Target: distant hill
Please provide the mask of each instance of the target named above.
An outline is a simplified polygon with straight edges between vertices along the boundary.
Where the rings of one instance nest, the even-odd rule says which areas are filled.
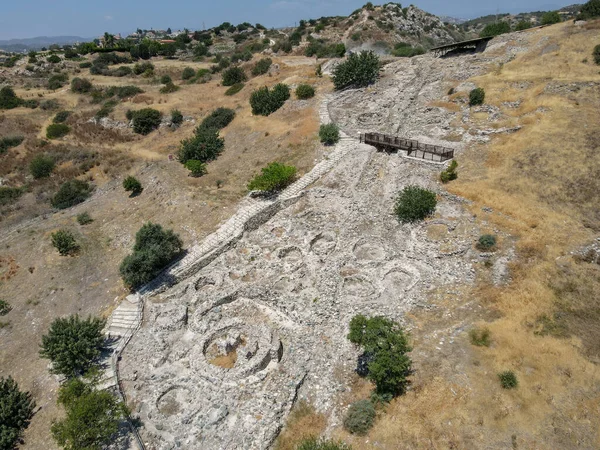
[[[48,47],[53,44],[61,45],[72,44],[79,42],[86,42],[91,40],[91,38],[85,38],[77,36],[41,36],[37,37],[20,39],[0,40],[0,49],[11,52],[22,52],[32,50],[39,50],[43,47]]]

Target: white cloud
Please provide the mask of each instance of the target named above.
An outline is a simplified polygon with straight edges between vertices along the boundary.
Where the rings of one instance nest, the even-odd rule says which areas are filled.
[[[113,20],[113,16],[109,15],[105,15],[104,18],[104,19],[108,21],[112,21]]]

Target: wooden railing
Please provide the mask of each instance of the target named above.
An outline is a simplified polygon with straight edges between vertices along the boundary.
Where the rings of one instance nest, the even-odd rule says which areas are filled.
[[[407,151],[407,156],[434,161],[445,161],[454,158],[454,149],[446,147],[422,143],[416,140],[406,139],[379,133],[365,133],[360,135],[360,142],[385,150],[402,150]]]

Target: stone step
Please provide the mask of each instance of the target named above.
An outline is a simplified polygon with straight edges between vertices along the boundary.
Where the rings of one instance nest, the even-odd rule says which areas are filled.
[[[124,336],[130,333],[132,329],[133,328],[127,328],[116,326],[110,326],[108,330],[108,334],[113,335],[120,336]]]

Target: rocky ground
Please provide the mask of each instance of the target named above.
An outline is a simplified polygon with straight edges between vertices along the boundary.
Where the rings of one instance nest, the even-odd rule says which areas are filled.
[[[127,398],[144,425],[141,435],[151,449],[185,448],[260,449],[270,447],[284,423],[287,414],[297,399],[306,399],[330,417],[330,425],[338,424],[343,413],[336,399],[347,390],[358,352],[347,340],[348,323],[355,314],[384,315],[410,326],[405,315],[414,308],[428,308],[427,294],[442,287],[475,282],[473,263],[482,257],[471,245],[480,236],[473,216],[463,208],[464,200],[447,194],[436,180],[440,167],[385,153],[355,142],[334,169],[296,201],[254,231],[248,232],[201,271],[146,302],[144,324],[123,354],[121,370]],[[511,131],[492,127],[499,116],[488,110],[486,122],[469,119],[463,93],[472,87],[463,81],[514,57],[530,36],[495,40],[484,54],[438,59],[427,56],[386,64],[381,82],[370,88],[339,93],[329,102],[330,117],[352,137],[363,131],[380,131],[460,148],[462,143],[486,140],[489,133]],[[436,217],[417,225],[400,225],[392,214],[394,198],[403,187],[413,184],[428,187],[440,194]],[[511,250],[507,248],[507,256],[497,258],[492,269],[495,284],[505,282]],[[454,105],[453,109],[431,105],[438,100]],[[457,86],[458,96],[448,95],[448,89]]]

